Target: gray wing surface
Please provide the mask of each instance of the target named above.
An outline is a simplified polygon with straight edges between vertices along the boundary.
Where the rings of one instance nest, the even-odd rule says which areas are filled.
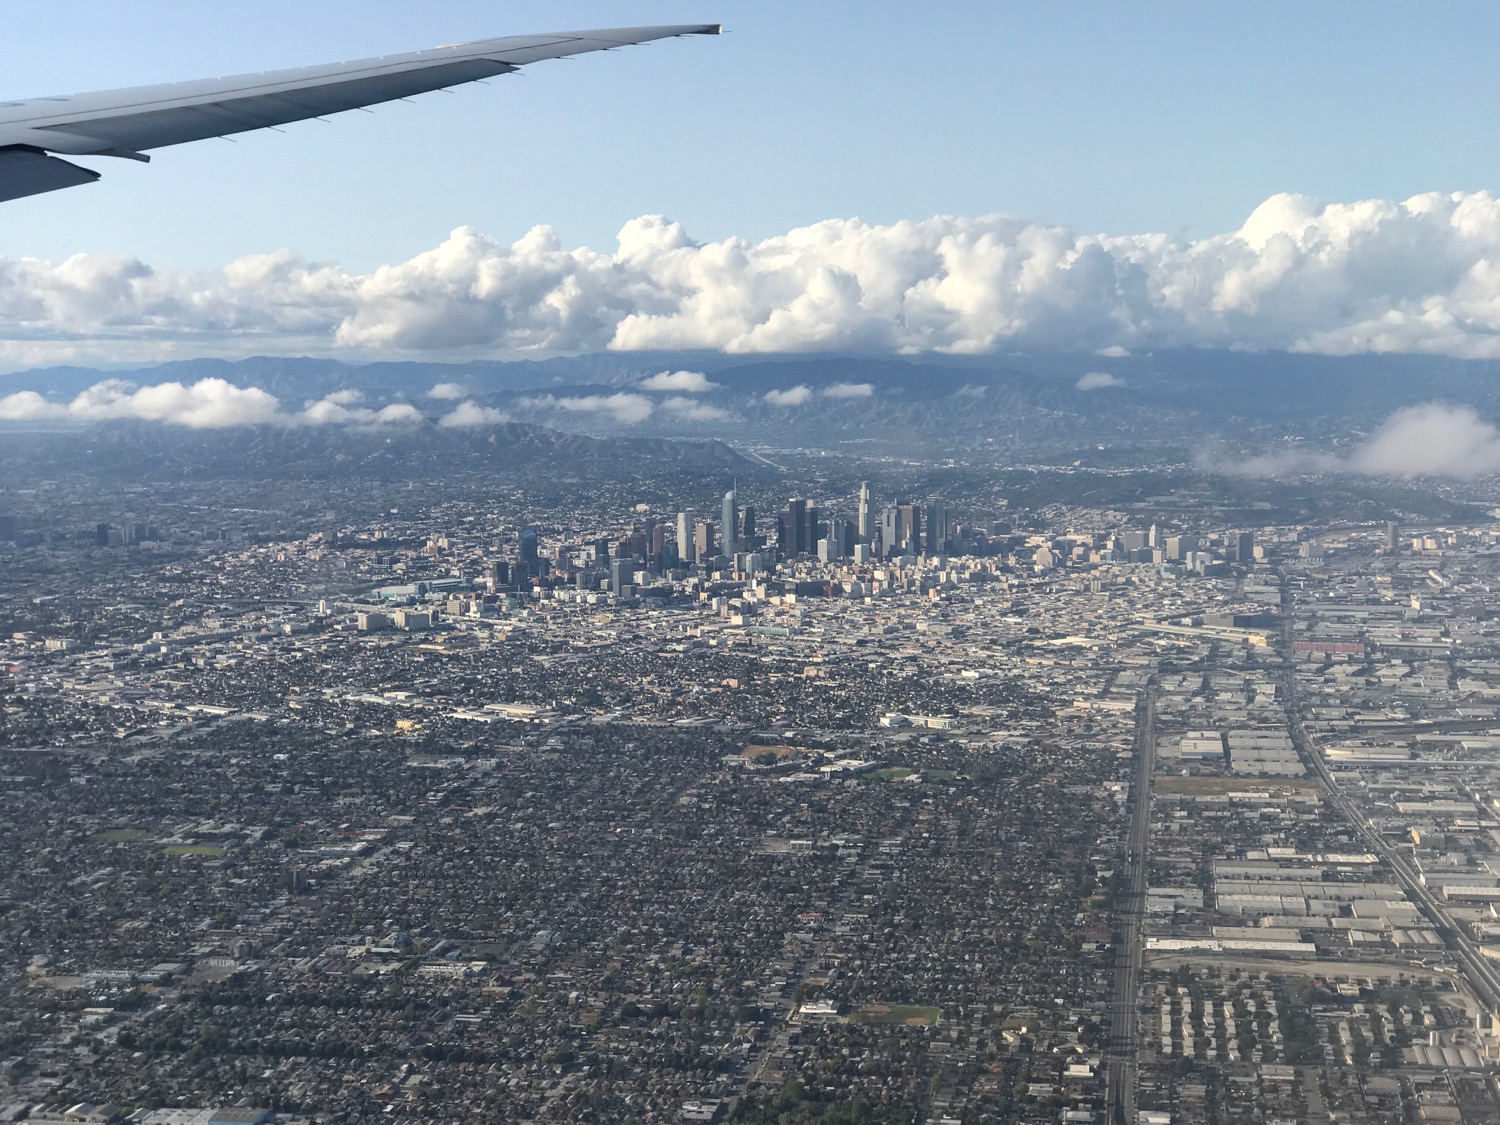
[[[124,157],[148,161],[147,150],[312,119],[513,72],[530,63],[686,35],[719,34],[719,26],[697,24],[578,31],[491,39],[398,55],[266,73],[0,103],[0,202],[95,181],[100,174],[50,155]]]

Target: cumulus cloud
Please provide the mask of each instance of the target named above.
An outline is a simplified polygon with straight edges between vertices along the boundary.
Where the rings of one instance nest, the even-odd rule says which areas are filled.
[[[694,241],[680,225],[655,215],[627,222],[613,251],[565,247],[549,227],[537,227],[509,244],[461,227],[434,249],[361,275],[283,251],[243,258],[212,272],[189,274],[158,270],[140,261],[86,253],[58,263],[0,258],[0,364],[141,360],[272,351],[479,355],[651,349],[711,349],[734,353],[835,351],[966,354],[1060,348],[1118,355],[1173,346],[1346,353],[1400,352],[1500,359],[1500,199],[1481,191],[1324,205],[1302,195],[1277,195],[1260,205],[1236,231],[1190,241],[1160,233],[1099,235],[1002,215],[932,218],[881,225],[836,218],[762,240]],[[665,382],[649,389],[678,394],[702,392]]]
[[[772,407],[793,407],[805,404],[816,395],[830,400],[845,400],[869,398],[874,395],[873,384],[840,382],[831,385],[817,392],[805,385],[799,385],[783,390],[772,390],[764,394],[763,401]]]
[[[813,396],[810,388],[804,385],[799,385],[785,390],[772,390],[765,393],[763,400],[769,405],[775,407],[789,407],[803,405]]]
[[[1111,373],[1098,371],[1084,373],[1075,383],[1075,388],[1083,392],[1106,388],[1121,386],[1124,382]]]
[[[67,402],[53,402],[34,392],[24,391],[0,398],[0,420],[49,420],[102,421],[129,419],[163,422],[196,429],[213,429],[251,425],[383,425],[419,422],[422,416],[409,404],[395,404],[376,409],[354,406],[363,396],[358,391],[341,391],[305,405],[300,412],[286,412],[277,398],[259,387],[239,387],[218,378],[206,378],[188,386],[174,381],[142,387],[123,380],[108,380],[89,387]]]
[[[213,428],[271,423],[280,420],[280,404],[275,397],[258,388],[240,388],[215,377],[189,385],[173,381],[143,388],[122,380],[109,380],[91,386],[66,403],[54,403],[33,392],[20,392],[0,399],[0,417],[9,420],[46,419],[68,419],[84,421],[131,419],[169,422],[193,428]]]
[[[1500,429],[1481,419],[1473,409],[1430,402],[1397,411],[1349,461],[1354,470],[1365,474],[1403,476],[1438,475],[1468,478],[1500,472]]]
[[[1390,416],[1374,434],[1344,455],[1298,449],[1214,467],[1236,474],[1260,477],[1298,476],[1316,472],[1395,477],[1440,476],[1468,479],[1500,473],[1500,429],[1479,417],[1474,408],[1429,402],[1401,409]]]
[[[403,403],[392,404],[376,409],[352,405],[363,400],[363,395],[355,390],[334,393],[318,401],[307,403],[301,412],[286,419],[278,417],[267,420],[274,421],[285,421],[289,424],[375,426],[420,422],[422,416],[413,406]]]
[[[708,380],[705,374],[699,372],[682,370],[673,372],[661,372],[642,380],[639,384],[641,388],[649,391],[670,392],[681,394],[698,394],[717,389],[718,385]]]
[[[428,397],[439,400],[460,400],[466,398],[467,392],[461,384],[449,382],[435,384],[427,393]]]
[[[621,423],[636,424],[646,421],[653,413],[653,403],[643,395],[631,393],[617,393],[612,395],[560,397],[550,395],[522,399],[522,405],[535,409],[591,414],[604,414]]]
[[[673,396],[664,400],[661,404],[664,409],[681,419],[692,421],[717,421],[728,417],[728,411],[690,397]]]
[[[440,419],[439,425],[449,428],[474,428],[498,425],[511,421],[510,416],[503,411],[495,408],[484,407],[471,400],[463,402],[452,411]]]

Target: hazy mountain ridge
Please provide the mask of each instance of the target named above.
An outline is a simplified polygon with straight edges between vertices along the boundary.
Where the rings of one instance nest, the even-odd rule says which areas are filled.
[[[1434,400],[1473,406],[1484,416],[1500,416],[1500,362],[1414,356],[1333,357],[1282,353],[1179,351],[1114,357],[1075,353],[978,358],[889,359],[846,355],[764,357],[695,353],[612,353],[552,359],[451,364],[400,362],[353,365],[327,359],[264,356],[241,361],[189,360],[120,373],[67,366],[0,376],[0,397],[31,390],[58,404],[103,381],[125,380],[142,386],[213,379],[270,393],[291,413],[331,395],[355,393],[366,408],[405,402],[436,423],[465,399],[535,426],[605,435],[711,439],[830,450],[851,444],[892,453],[938,455],[1001,444],[1031,456],[1097,453],[1099,445],[1183,453],[1220,442],[1256,447],[1286,436],[1332,444],[1373,429],[1400,408]],[[643,380],[664,371],[700,371],[712,385],[700,393],[650,392]]]
[[[667,472],[750,475],[765,469],[718,440],[684,441],[649,436],[595,437],[516,422],[475,429],[446,428],[430,423],[380,427],[308,427],[250,426],[208,431],[171,428],[172,440],[164,440],[164,427],[158,423],[121,421],[71,431],[31,432],[0,442],[0,466],[24,467],[31,476],[46,471],[145,480],[191,474],[201,478],[325,479],[342,476],[382,479],[430,478],[474,472],[595,475],[638,470],[647,463]]]

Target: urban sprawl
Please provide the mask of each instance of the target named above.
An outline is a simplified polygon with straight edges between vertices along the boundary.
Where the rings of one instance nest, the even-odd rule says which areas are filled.
[[[258,1125],[262,1122],[690,1122],[1469,1123],[1500,1121],[1500,524],[1223,527],[1188,503],[1014,511],[995,498],[875,499],[869,487],[825,502],[731,489],[708,511],[587,496],[541,511],[505,494],[425,501],[418,490],[351,521],[336,495],[195,500],[188,485],[106,515],[38,488],[0,496],[0,638],[0,1122]]]

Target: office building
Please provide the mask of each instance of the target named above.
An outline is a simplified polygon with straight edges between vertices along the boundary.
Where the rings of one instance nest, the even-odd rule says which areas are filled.
[[[540,530],[532,525],[521,529],[520,536],[520,560],[527,568],[529,573],[536,573],[538,561],[540,557]]]
[[[875,533],[875,525],[868,482],[862,482],[860,487],[857,517],[857,532],[859,540],[865,543],[869,543],[873,540]]]
[[[617,597],[625,597],[627,588],[633,585],[635,566],[634,561],[628,558],[617,557],[610,560],[610,584],[611,592]]]
[[[929,499],[926,506],[924,546],[927,554],[932,556],[941,555],[946,551],[949,534],[948,516],[945,499],[935,497]]]
[[[814,547],[813,528],[815,521],[815,511],[807,501],[799,498],[793,498],[788,503],[787,511],[782,518],[782,547],[784,555],[792,557],[810,552]]]
[[[711,521],[699,521],[695,526],[694,549],[694,559],[700,565],[717,556],[715,524]]]
[[[1170,561],[1186,561],[1187,555],[1196,552],[1198,547],[1196,537],[1189,535],[1168,536],[1165,542],[1166,558]]]
[[[738,523],[737,500],[736,491],[732,488],[723,495],[721,519],[722,535],[722,553],[727,557],[732,557],[738,548],[736,539]]]

